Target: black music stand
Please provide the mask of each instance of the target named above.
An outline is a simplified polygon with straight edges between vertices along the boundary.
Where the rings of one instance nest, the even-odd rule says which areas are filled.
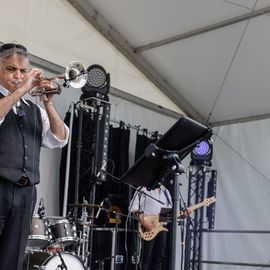
[[[150,189],[155,186],[156,181],[160,181],[167,169],[166,159],[164,156],[166,152],[171,154],[176,153],[181,161],[190,153],[200,140],[210,138],[212,135],[212,130],[209,128],[187,117],[182,116],[156,143],[146,148],[145,154],[138,159],[134,166],[127,171],[120,179],[120,181],[137,186],[143,186]],[[163,167],[165,162],[165,168]]]
[[[120,181],[133,185],[146,187],[149,189],[154,189],[158,186],[163,183],[165,176],[170,173],[174,173],[174,192],[173,197],[172,226],[172,241],[171,248],[170,269],[175,270],[176,244],[177,216],[178,210],[178,201],[179,197],[178,192],[178,185],[180,181],[180,174],[184,172],[184,168],[181,162],[194,148],[202,139],[209,139],[213,134],[211,129],[187,117],[183,116],[154,144],[150,144],[150,146],[146,148],[144,155],[140,157],[133,167],[126,172],[120,179]]]

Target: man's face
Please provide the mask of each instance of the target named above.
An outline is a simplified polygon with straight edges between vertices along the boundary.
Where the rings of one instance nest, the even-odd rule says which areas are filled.
[[[18,87],[27,74],[28,72],[28,66],[29,62],[28,58],[18,56],[16,54],[8,58],[2,60],[0,64],[0,84],[5,88],[11,92],[15,92]]]

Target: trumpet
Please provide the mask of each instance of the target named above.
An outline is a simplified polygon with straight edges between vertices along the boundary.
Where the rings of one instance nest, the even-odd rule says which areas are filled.
[[[30,95],[33,96],[40,96],[48,94],[60,94],[62,89],[61,85],[62,86],[65,87],[66,88],[70,86],[74,88],[80,88],[84,86],[86,84],[88,76],[87,71],[82,63],[77,61],[72,61],[66,68],[65,73],[49,78],[42,78],[38,80],[38,83],[45,80],[50,81],[56,86],[51,88],[45,88],[39,86],[41,85],[37,85],[34,89],[30,91]],[[59,82],[60,79],[64,80],[64,83],[62,85]]]

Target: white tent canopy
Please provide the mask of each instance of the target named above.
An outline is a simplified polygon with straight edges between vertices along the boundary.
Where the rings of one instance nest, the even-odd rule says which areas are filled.
[[[64,0],[56,1],[40,1],[30,0],[19,1],[2,1],[1,4],[2,15],[0,21],[5,26],[1,30],[1,42],[16,42],[23,43],[28,48],[30,53],[41,58],[63,67],[66,67],[70,61],[76,60],[81,61],[87,66],[98,63],[111,73],[112,86],[143,98],[147,92],[147,100],[153,102],[165,108],[171,109],[177,112],[182,112],[178,107],[163,94],[140,72],[134,67],[111,45],[102,38],[93,27],[80,16],[68,2]],[[11,11],[14,13],[13,18],[17,18],[12,20],[10,18]]]
[[[196,0],[168,1],[159,0],[143,1],[132,1],[118,0],[109,5],[107,0],[70,0],[71,4],[106,37],[116,45],[138,67],[162,89],[163,93],[172,99],[181,109],[190,114],[195,118],[214,123],[229,121],[237,121],[250,117],[263,117],[269,114],[268,102],[270,94],[268,90],[269,82],[269,63],[267,55],[270,42],[269,27],[267,27],[269,21],[270,1],[264,0],[237,1],[213,0],[200,1]]]

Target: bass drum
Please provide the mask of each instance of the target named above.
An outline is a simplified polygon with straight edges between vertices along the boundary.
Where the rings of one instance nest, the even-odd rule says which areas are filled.
[[[83,264],[83,263],[80,258],[74,255],[67,253],[60,253],[64,262],[66,266],[66,269],[62,263],[61,258],[56,254],[52,255],[48,253],[44,252],[34,252],[32,253],[26,254],[25,257],[23,265],[23,270],[31,270],[44,269],[48,270],[63,269],[85,270],[86,269]]]

